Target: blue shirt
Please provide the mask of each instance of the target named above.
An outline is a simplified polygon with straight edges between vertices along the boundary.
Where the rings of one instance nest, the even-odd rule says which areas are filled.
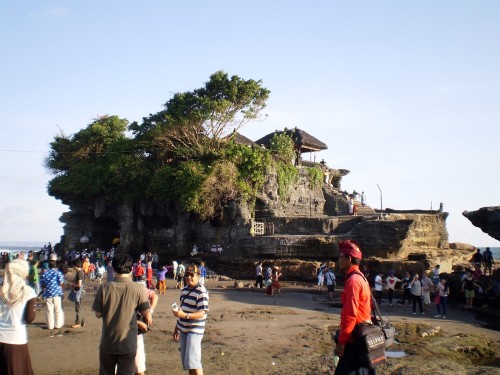
[[[61,286],[64,280],[64,276],[60,270],[56,269],[50,269],[42,275],[41,284],[44,289],[43,298],[50,298],[64,295]]]

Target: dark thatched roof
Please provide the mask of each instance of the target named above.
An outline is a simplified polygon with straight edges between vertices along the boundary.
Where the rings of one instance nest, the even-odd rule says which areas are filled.
[[[263,145],[268,148],[271,140],[275,133],[280,134],[284,132],[290,136],[294,140],[297,147],[300,147],[300,153],[319,151],[328,149],[327,145],[316,138],[312,136],[306,132],[297,128],[288,130],[284,131],[276,131],[265,136],[254,142],[259,145]]]
[[[258,146],[258,145],[248,138],[244,136],[237,132],[236,132],[227,137],[228,138],[232,138],[233,140],[236,144],[240,144],[248,146]]]

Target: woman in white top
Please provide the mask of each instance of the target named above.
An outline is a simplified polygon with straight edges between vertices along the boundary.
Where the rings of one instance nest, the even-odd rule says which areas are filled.
[[[420,314],[424,315],[422,304],[422,282],[421,282],[418,274],[415,274],[413,279],[411,282],[411,290],[413,305],[412,304],[413,314],[416,315],[416,304],[418,304],[419,308]]]
[[[29,272],[29,265],[25,260],[17,259],[7,264],[3,284],[0,291],[0,374],[7,375],[33,375],[27,341],[27,334],[26,323],[31,323],[35,317],[35,312],[36,292],[25,282]]]

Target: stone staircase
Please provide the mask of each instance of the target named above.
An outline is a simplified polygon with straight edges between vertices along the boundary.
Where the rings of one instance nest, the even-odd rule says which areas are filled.
[[[347,215],[343,215],[345,216],[338,216],[338,225],[332,232],[332,234],[344,234],[352,230],[354,226],[360,223],[365,220],[364,217],[359,215],[355,216]]]
[[[366,205],[364,206],[362,206],[360,201],[355,200],[354,203],[358,208],[357,211],[357,215],[364,216],[375,215],[376,213],[374,209]]]

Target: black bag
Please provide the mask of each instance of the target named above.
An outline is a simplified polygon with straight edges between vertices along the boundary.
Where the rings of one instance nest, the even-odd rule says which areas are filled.
[[[71,290],[68,296],[68,300],[72,302],[79,302],[81,298],[81,295],[83,291],[81,288],[80,290],[76,291],[75,290]]]
[[[373,368],[386,363],[385,348],[385,335],[380,326],[369,323],[360,323],[355,328],[353,334],[354,342],[359,361],[363,363],[365,367]]]
[[[390,322],[387,318],[383,318],[381,314],[380,310],[372,293],[372,305],[374,306],[376,314],[372,315],[372,321],[373,325],[380,327],[384,335],[385,339],[385,349],[393,345],[396,331],[394,326]],[[367,281],[363,274],[356,272],[352,272],[360,275]],[[345,279],[351,276],[352,274]]]

